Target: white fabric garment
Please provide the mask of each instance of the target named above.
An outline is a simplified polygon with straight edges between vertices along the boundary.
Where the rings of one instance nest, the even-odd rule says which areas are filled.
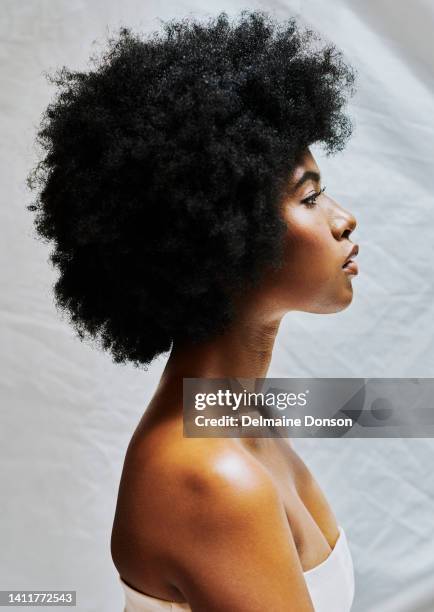
[[[354,572],[352,558],[344,529],[339,525],[339,537],[331,553],[321,564],[303,573],[316,612],[349,612],[354,598]],[[124,612],[138,612],[191,611],[189,604],[173,602],[146,595],[130,587],[119,577],[120,581],[125,593],[125,605]]]

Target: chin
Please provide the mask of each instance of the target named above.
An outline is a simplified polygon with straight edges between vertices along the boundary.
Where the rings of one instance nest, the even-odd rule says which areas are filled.
[[[353,297],[353,293],[352,288],[349,292],[348,290],[346,297],[342,301],[336,308],[333,312],[339,312],[346,309],[352,303]]]
[[[332,314],[340,312],[346,309],[351,303],[353,299],[353,293],[352,288],[347,291],[337,299],[335,298],[328,301],[315,304],[314,306],[305,311],[316,314]]]

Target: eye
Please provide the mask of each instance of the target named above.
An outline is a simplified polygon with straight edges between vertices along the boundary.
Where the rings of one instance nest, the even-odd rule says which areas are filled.
[[[304,204],[309,207],[311,207],[315,206],[317,198],[325,191],[326,187],[324,187],[319,191],[314,193],[301,201]]]

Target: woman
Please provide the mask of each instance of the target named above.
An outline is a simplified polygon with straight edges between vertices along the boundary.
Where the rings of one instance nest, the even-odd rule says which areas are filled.
[[[281,319],[289,310],[331,314],[350,305],[357,247],[349,240],[357,220],[323,191],[319,169],[309,147],[321,142],[328,153],[342,149],[352,127],[342,110],[354,83],[354,74],[331,44],[319,46],[316,34],[301,30],[293,19],[279,25],[262,12],[244,12],[231,23],[224,12],[206,24],[187,20],[165,24],[163,33],[143,39],[124,28],[94,69],[86,73],[61,70],[54,81],[62,90],[46,111],[38,137],[47,153],[29,178],[29,186],[42,186],[32,210],[37,211],[36,227],[40,235],[55,242],[51,259],[61,273],[55,287],[56,305],[67,311],[81,338],[97,338],[117,363],[129,361],[140,367],[172,349],[159,385],[133,435],[126,454],[112,534],[112,556],[126,595],[126,611],[189,610],[196,612],[349,612],[353,596],[353,567],[344,532],[310,472],[288,443],[277,439],[184,438],[182,428],[182,378],[265,377]]]

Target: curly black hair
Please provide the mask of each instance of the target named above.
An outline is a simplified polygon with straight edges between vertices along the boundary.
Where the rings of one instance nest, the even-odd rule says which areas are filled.
[[[53,289],[57,307],[67,313],[80,338],[95,338],[116,363],[132,362],[136,366],[149,364],[155,356],[170,349],[172,343],[196,342],[222,332],[236,315],[235,296],[260,278],[267,265],[279,266],[284,225],[278,210],[288,179],[301,153],[312,143],[322,143],[327,155],[342,149],[351,131],[351,121],[341,110],[354,90],[354,72],[336,48],[290,18],[281,24],[262,11],[243,11],[231,21],[224,12],[204,23],[191,18],[164,22],[163,31],[141,36],[122,26],[99,57],[91,57],[92,69],[83,73],[63,67],[47,78],[60,89],[43,114],[36,139],[43,149],[43,156],[27,176],[27,185],[38,194],[28,209],[35,212],[36,235],[55,244],[49,259],[60,273]]]

